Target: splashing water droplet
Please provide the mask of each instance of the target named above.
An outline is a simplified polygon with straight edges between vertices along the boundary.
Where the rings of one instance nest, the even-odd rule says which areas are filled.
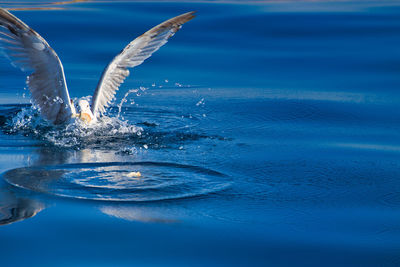
[[[195,104],[197,105],[195,106],[201,106],[199,105],[204,106],[205,105],[204,98],[203,98]]]
[[[119,105],[117,105],[118,109],[117,119],[118,118],[120,118],[122,108],[123,104],[127,102],[127,97],[131,94],[136,93],[137,95],[138,89],[130,89],[124,96],[121,101]],[[132,101],[131,99],[131,104],[132,102],[134,103],[133,99]]]

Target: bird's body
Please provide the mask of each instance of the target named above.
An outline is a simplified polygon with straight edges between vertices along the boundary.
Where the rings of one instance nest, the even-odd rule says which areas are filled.
[[[186,13],[168,20],[151,29],[132,41],[112,60],[104,70],[93,96],[91,103],[83,99],[79,100],[76,107],[70,98],[62,64],[56,53],[39,34],[5,9],[0,8],[0,44],[13,64],[23,70],[32,71],[26,80],[34,103],[39,107],[41,115],[47,120],[54,124],[61,124],[70,122],[78,118],[86,123],[93,123],[103,114],[114,97],[117,90],[129,74],[129,69],[139,65],[162,46],[181,28],[182,24],[194,18],[193,12]]]

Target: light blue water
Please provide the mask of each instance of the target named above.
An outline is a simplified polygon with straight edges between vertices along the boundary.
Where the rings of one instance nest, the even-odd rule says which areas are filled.
[[[105,65],[131,40],[162,21],[185,12],[197,9],[197,17],[188,23],[163,47],[139,67],[135,68],[118,93],[116,100],[102,125],[94,129],[82,127],[55,128],[45,124],[29,104],[29,93],[25,88],[25,75],[11,66],[4,57],[0,58],[0,171],[2,175],[0,191],[0,256],[3,266],[74,266],[177,265],[248,266],[311,265],[395,266],[400,264],[400,162],[400,90],[400,49],[400,6],[395,1],[317,2],[276,3],[260,2],[251,4],[214,2],[194,3],[177,2],[145,3],[124,1],[79,3],[61,6],[61,10],[35,10],[13,11],[16,15],[42,35],[57,52],[63,63],[71,97],[91,96]],[[142,177],[129,177],[128,173],[141,171]],[[38,7],[31,3],[20,6]]]

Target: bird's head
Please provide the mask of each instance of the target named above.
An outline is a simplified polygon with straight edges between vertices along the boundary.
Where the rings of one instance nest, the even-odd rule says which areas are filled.
[[[79,112],[84,112],[90,110],[90,106],[88,101],[86,100],[79,100],[78,103]]]
[[[79,118],[83,121],[89,123],[94,119],[94,117],[92,111],[90,110],[90,106],[88,101],[86,100],[79,100],[78,102],[78,106]]]

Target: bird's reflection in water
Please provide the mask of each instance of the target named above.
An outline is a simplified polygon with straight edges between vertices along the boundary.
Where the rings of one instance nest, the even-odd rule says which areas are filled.
[[[29,191],[17,188],[3,180],[0,183],[0,225],[5,225],[31,218],[44,209],[48,204],[46,198],[40,198],[33,194]],[[32,166],[41,165],[48,165],[63,164],[69,162],[76,152],[57,150],[46,147],[42,147],[37,149],[31,158],[34,159],[28,164]],[[38,177],[28,177],[30,176],[24,178],[26,179],[35,178],[35,183],[39,183],[41,179],[46,179],[46,177],[41,177],[39,180]],[[52,179],[56,179],[57,178],[52,177]]]
[[[38,213],[45,208],[45,204],[37,199],[30,197],[24,195],[17,192],[12,186],[5,183],[6,182],[1,182],[0,189],[0,225],[5,225],[24,220],[30,218],[34,216]]]
[[[34,216],[48,206],[52,206],[57,198],[47,196],[42,189],[43,185],[61,178],[64,174],[62,170],[55,171],[51,171],[51,175],[47,175],[38,171],[12,176],[13,172],[22,172],[25,170],[15,169],[4,175],[5,180],[0,181],[0,225],[4,225],[30,218]],[[104,214],[120,219],[130,221],[158,223],[172,223],[177,221],[167,206],[158,204],[140,203],[97,202],[92,206]],[[97,162],[100,160],[106,162],[119,162],[128,160],[133,161],[132,155],[128,157],[105,151],[94,151],[86,149],[78,151],[56,149],[49,147],[42,147],[37,149],[31,158],[30,167],[34,166],[49,165],[58,165],[74,163]],[[24,184],[29,183],[29,188],[36,192],[19,188],[7,183],[6,180],[12,180],[12,184]],[[73,201],[71,204],[75,205],[80,202]],[[11,172],[11,179],[8,177]]]

